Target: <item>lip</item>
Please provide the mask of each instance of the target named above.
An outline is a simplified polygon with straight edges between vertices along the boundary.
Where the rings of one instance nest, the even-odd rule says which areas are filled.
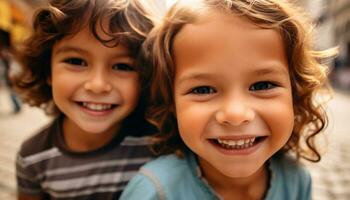
[[[247,155],[248,155],[252,154],[258,150],[265,141],[268,138],[264,138],[263,140],[257,143],[250,147],[242,149],[229,149],[223,148],[219,145],[215,143],[211,140],[208,141],[212,146],[222,154],[230,156]],[[220,139],[228,139],[226,140],[233,139],[245,139],[247,138],[258,137],[256,136],[233,137],[229,136],[231,137],[220,137]]]

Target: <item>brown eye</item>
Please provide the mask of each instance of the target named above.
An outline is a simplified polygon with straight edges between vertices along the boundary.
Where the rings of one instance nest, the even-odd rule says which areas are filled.
[[[135,71],[135,68],[131,65],[123,63],[119,63],[114,65],[113,64],[113,68],[114,70],[129,71]]]
[[[64,62],[71,65],[83,66],[87,66],[87,62],[82,59],[78,58],[68,58],[63,61]]]

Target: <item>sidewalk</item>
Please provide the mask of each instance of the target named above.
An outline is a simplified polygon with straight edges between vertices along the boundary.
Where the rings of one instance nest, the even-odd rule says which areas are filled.
[[[325,152],[320,163],[311,163],[308,167],[311,173],[313,181],[313,199],[318,200],[350,200],[350,145],[348,144],[350,140],[350,92],[338,92],[330,102],[328,110],[330,123],[325,134],[327,141],[325,143]]]
[[[327,151],[320,163],[312,164],[308,164],[313,180],[313,199],[318,200],[350,200],[350,146],[347,141],[350,141],[350,95],[343,93],[336,93],[333,100],[329,103],[330,124],[325,134],[329,141],[327,146],[325,142],[325,148]],[[22,141],[38,130],[46,125],[50,120],[40,109],[24,106],[22,112],[16,115],[9,115],[10,107],[9,99],[6,96],[6,91],[0,88],[0,178],[0,200],[13,200],[16,198],[15,179],[15,170],[14,166],[15,158],[15,153],[18,149]]]
[[[15,159],[15,155],[22,141],[28,137],[32,134],[36,132],[46,124],[50,122],[50,118],[47,117],[40,109],[31,107],[24,105],[22,110],[19,114],[13,115],[10,114],[12,108],[11,107],[10,100],[7,94],[7,92],[4,88],[0,88],[0,178],[0,200],[12,200],[16,199],[15,165],[14,167]]]

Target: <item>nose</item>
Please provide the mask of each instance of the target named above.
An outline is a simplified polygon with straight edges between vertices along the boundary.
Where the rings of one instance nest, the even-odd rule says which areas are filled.
[[[224,100],[221,104],[218,111],[217,112],[215,117],[218,122],[223,125],[238,126],[249,123],[250,122],[254,119],[256,114],[254,108],[245,100],[247,99],[236,97],[229,97]]]
[[[85,82],[84,87],[87,90],[97,94],[102,93],[108,92],[112,90],[112,86],[110,82],[109,81],[107,72],[105,72],[101,70],[93,70],[90,75],[87,81]]]

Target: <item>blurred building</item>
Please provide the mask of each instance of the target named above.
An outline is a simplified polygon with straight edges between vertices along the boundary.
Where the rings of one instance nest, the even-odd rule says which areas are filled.
[[[346,67],[350,67],[350,1],[348,0],[328,0],[328,17],[332,20],[334,28],[334,38],[335,44],[339,45],[340,51],[339,59],[340,58],[346,63],[342,63],[348,66]]]
[[[31,19],[32,14],[34,11],[35,5],[39,5],[31,1],[27,0],[28,1],[8,0],[0,0],[0,29],[9,33],[11,37],[11,42],[15,44],[22,41],[27,37],[30,29]]]
[[[317,42],[316,44],[318,49],[325,49],[336,46],[339,47],[339,54],[334,63],[334,68],[332,76],[335,86],[346,89],[350,89],[350,0],[295,0],[300,6],[304,7],[311,16],[315,21],[317,25]]]

